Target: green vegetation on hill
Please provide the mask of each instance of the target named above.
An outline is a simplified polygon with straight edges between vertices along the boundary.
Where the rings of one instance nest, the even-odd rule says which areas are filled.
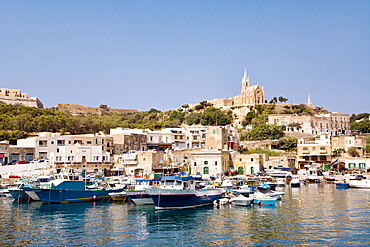
[[[363,113],[356,115],[357,114],[352,114],[350,118],[350,129],[353,130],[357,130],[363,133],[370,133],[370,120],[369,118],[370,114],[368,113]]]
[[[278,139],[284,136],[285,135],[282,129],[282,126],[279,126],[275,124],[274,125],[270,125],[263,123],[261,124],[257,124],[253,125],[252,129],[247,131],[248,132],[242,131],[240,134],[240,139],[243,141],[261,140],[272,139]]]
[[[226,112],[202,103],[204,109],[189,112],[182,108],[172,111],[160,111],[153,108],[146,112],[133,112],[113,113],[110,115],[99,116],[95,114],[86,114],[72,115],[54,108],[48,109],[42,109],[17,105],[12,105],[0,104],[0,140],[9,140],[27,137],[27,133],[36,132],[56,132],[76,134],[96,133],[100,131],[108,133],[111,128],[121,127],[123,128],[156,129],[160,129],[168,127],[178,127],[184,123],[190,124],[219,125],[223,126],[232,123],[232,111]]]

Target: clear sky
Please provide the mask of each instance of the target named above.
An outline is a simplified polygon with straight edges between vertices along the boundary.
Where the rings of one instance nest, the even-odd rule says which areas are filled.
[[[348,114],[370,112],[370,0],[270,1],[221,1],[215,0],[187,1],[120,1],[73,1],[53,0],[13,1],[0,0],[0,88],[18,89],[32,97],[38,97],[47,108],[63,103],[79,104],[94,107],[105,104],[112,108],[147,110],[154,108],[161,110],[175,109],[186,103],[191,104],[206,100],[232,97],[240,94],[242,73],[246,67],[252,85],[258,84],[264,87],[266,99],[282,96],[288,99],[288,103],[306,103],[309,93],[313,105],[321,106],[330,111],[337,111]]]

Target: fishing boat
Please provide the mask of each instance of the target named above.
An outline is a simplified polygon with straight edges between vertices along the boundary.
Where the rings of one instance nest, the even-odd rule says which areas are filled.
[[[154,203],[152,199],[147,193],[144,189],[155,186],[159,186],[160,182],[160,179],[137,179],[133,185],[131,185],[131,189],[127,190],[125,190],[126,195],[127,193],[128,200],[133,202],[137,205],[150,205],[154,204]]]
[[[291,180],[290,182],[290,186],[293,187],[300,187],[301,183],[300,179],[298,175],[293,175]]]
[[[240,195],[237,196],[230,199],[229,202],[232,204],[239,206],[247,206],[251,205],[251,204],[254,199],[249,197],[246,197],[240,194]]]
[[[360,180],[350,180],[348,184],[349,186],[349,187],[353,188],[357,188],[370,189],[370,180],[368,179],[364,179]]]
[[[126,201],[128,197],[127,198],[127,193],[124,191],[120,191],[122,192],[113,192],[109,193],[109,195],[112,199],[114,201],[121,201],[125,202]]]
[[[275,187],[284,187],[286,183],[285,180],[285,178],[276,178],[276,182],[277,186]]]
[[[6,187],[0,187],[0,197],[12,197],[10,193],[9,192],[8,188]]]
[[[267,184],[263,184],[261,185],[256,187],[256,188],[254,193],[250,195],[250,197],[255,198],[263,198],[268,197],[275,198],[278,200],[280,200],[285,193],[286,192],[280,192],[274,191],[269,188]]]
[[[26,192],[26,191],[31,189],[32,185],[30,184],[26,184],[22,182],[18,182],[15,187],[8,188],[8,191],[11,196],[14,200],[20,201],[25,200],[32,200],[32,198],[30,198]]]
[[[213,201],[213,203],[214,205],[219,206],[225,205],[229,204],[230,200],[231,199],[227,197],[223,197],[221,198]]]
[[[114,192],[120,192],[124,189],[98,189],[100,190],[86,188],[86,182],[81,180],[67,180],[57,179],[54,180],[51,188],[47,189],[36,189],[34,190],[36,194],[40,199],[44,203],[69,203],[74,202],[93,201],[97,201],[106,199],[110,199],[109,193]]]
[[[347,181],[343,180],[338,180],[333,183],[335,184],[337,189],[345,189],[349,188],[349,183]]]
[[[277,198],[275,197],[271,197],[267,195],[260,195],[254,198],[253,199],[252,203],[255,204],[259,205],[274,206],[276,203]]]
[[[191,176],[162,176],[160,187],[156,187],[146,188],[145,190],[150,196],[154,200],[155,209],[159,210],[162,209],[176,209],[196,207],[211,204],[222,197],[222,189],[210,188],[206,189],[199,186],[200,180],[195,178]]]

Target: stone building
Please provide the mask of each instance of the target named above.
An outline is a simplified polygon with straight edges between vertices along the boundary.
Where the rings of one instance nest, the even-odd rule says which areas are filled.
[[[9,153],[8,147],[9,149],[9,142],[7,141],[0,141],[0,163],[2,164],[6,164],[12,160],[9,160],[8,158]]]
[[[284,130],[290,132],[298,132],[311,134],[316,135],[323,133],[328,133],[333,136],[338,135],[345,134],[350,127],[349,116],[348,114],[341,114],[337,112],[330,113],[313,115],[282,114],[272,114],[268,116],[268,123],[282,125]]]
[[[254,175],[254,174],[262,172],[264,170],[264,166],[263,165],[266,159],[267,159],[267,155],[265,154],[245,154],[235,153],[232,155],[233,165],[234,169],[236,169],[239,175]]]
[[[129,175],[137,177],[141,177],[149,174],[158,172],[159,173],[166,173],[171,171],[168,161],[167,153],[162,151],[147,150],[149,151],[140,151],[114,155],[114,166],[112,169],[113,172],[118,172],[121,174]]]
[[[2,102],[9,105],[15,105],[17,104],[25,106],[31,107],[44,108],[43,104],[38,98],[34,97],[29,98],[27,93],[23,93],[18,89],[14,89],[0,88],[0,102]]]
[[[341,136],[331,136],[332,153],[342,157],[345,158],[353,157],[348,151],[352,148],[358,155],[358,157],[364,157],[367,141],[367,136],[349,135],[345,135]]]
[[[110,129],[110,135],[113,139],[113,141],[115,149],[114,153],[117,154],[123,153],[127,153],[130,151],[146,151],[147,149],[147,134],[144,130],[138,129],[127,129],[118,128],[114,129]]]
[[[113,138],[104,134],[105,133],[101,132],[95,134],[73,135],[60,135],[60,133],[41,132],[38,136],[22,139],[17,140],[17,144],[15,147],[29,148],[33,148],[34,152],[29,152],[24,158],[25,161],[30,161],[34,159],[48,159],[51,153],[58,153],[59,149],[65,146],[72,146],[78,143],[83,146],[98,146],[101,150],[110,154],[113,154],[114,149],[113,144]],[[12,159],[20,159],[20,153],[13,151],[9,154]]]
[[[298,139],[297,150],[297,160],[299,169],[305,169],[305,165],[309,164],[314,163],[326,164],[331,163],[332,159],[330,136],[327,134],[323,134],[318,138],[313,139],[315,140],[306,140],[302,138]]]
[[[84,169],[86,173],[99,173],[102,175],[108,175],[112,165],[110,158],[110,153],[102,150],[101,146],[92,145],[90,146],[84,146],[77,142],[76,144],[70,145],[61,146],[57,148],[56,152],[51,152],[49,156],[50,165],[54,165],[57,173],[64,170],[68,170],[72,169],[76,171],[82,172]]]

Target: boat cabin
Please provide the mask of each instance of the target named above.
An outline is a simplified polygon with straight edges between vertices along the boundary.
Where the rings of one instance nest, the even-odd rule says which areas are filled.
[[[200,180],[190,176],[183,177],[181,176],[163,176],[161,180],[160,188],[163,189],[171,189],[186,190],[190,190],[201,189],[200,182],[202,181]]]

